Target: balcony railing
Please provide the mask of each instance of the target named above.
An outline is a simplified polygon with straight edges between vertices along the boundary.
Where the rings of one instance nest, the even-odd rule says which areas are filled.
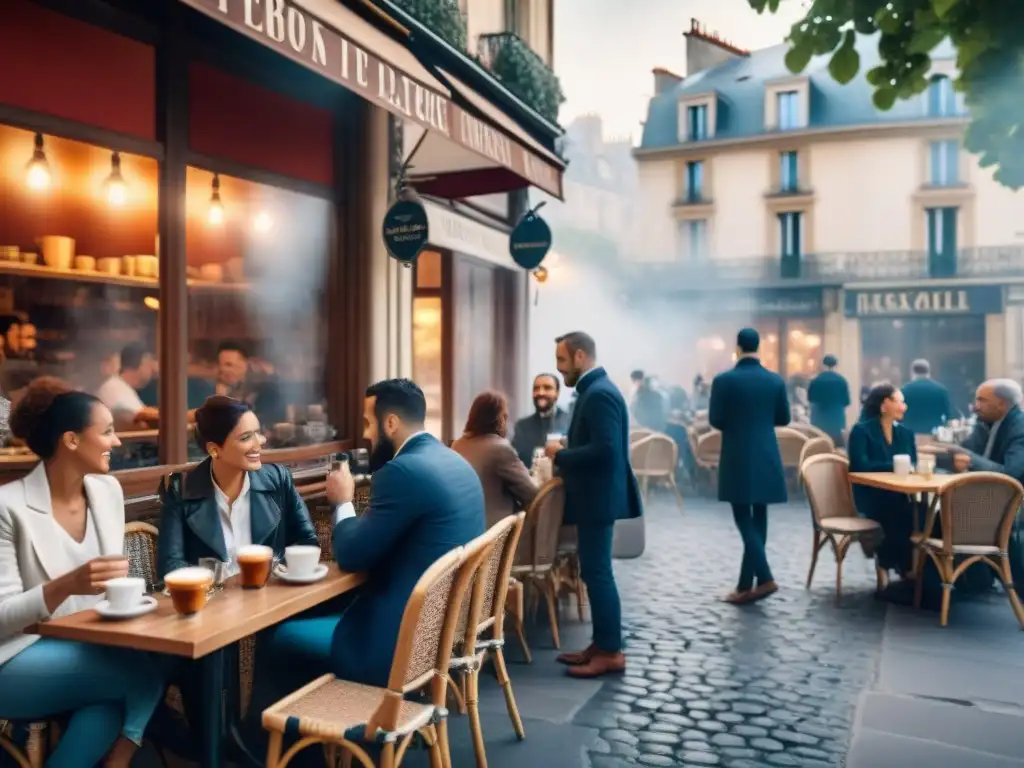
[[[632,271],[636,279],[656,279],[661,286],[720,286],[724,283],[825,284],[883,281],[911,281],[944,278],[992,278],[1024,277],[1024,246],[1011,245],[959,249],[954,258],[930,256],[926,251],[888,251],[809,254],[784,258],[780,256],[710,259],[697,262],[666,262],[634,263]]]
[[[511,32],[480,35],[478,54],[481,61],[508,90],[551,122],[557,122],[558,110],[565,99],[558,78],[539,56],[519,37]]]

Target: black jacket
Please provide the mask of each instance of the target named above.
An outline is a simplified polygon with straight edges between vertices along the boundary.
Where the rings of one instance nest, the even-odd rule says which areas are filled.
[[[173,474],[169,483],[162,484],[158,563],[158,575],[161,580],[166,573],[181,567],[197,565],[201,558],[215,558],[223,563],[228,557],[220,521],[209,458],[189,472]],[[284,547],[298,544],[319,546],[319,542],[306,505],[296,490],[290,473],[279,465],[264,464],[258,471],[249,472],[250,492],[250,519],[252,544],[270,545],[278,556],[283,556]]]

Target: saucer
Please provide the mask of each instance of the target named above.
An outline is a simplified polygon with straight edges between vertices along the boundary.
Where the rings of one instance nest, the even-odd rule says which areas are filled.
[[[153,596],[148,595],[143,597],[139,603],[129,608],[123,609],[116,609],[112,608],[107,600],[103,600],[96,605],[95,609],[100,616],[106,619],[119,620],[135,618],[149,613],[156,609],[158,604],[156,600]]]
[[[308,584],[316,582],[326,577],[328,570],[327,564],[319,563],[310,574],[302,576],[289,575],[287,568],[284,564],[280,564],[275,567],[273,572],[275,576],[285,582],[299,584]]]

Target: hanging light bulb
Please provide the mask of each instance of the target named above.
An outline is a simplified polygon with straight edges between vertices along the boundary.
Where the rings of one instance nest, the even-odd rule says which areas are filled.
[[[532,273],[537,282],[542,284],[548,280],[549,274],[548,269],[542,266],[538,266]]]
[[[223,223],[225,214],[220,195],[220,183],[218,174],[214,174],[212,182],[212,191],[208,215],[208,222],[212,225],[219,225]]]
[[[269,214],[262,210],[253,220],[253,225],[256,232],[261,233],[266,233],[273,227],[273,221]]]
[[[121,161],[119,152],[115,151],[111,157],[111,172],[105,182],[105,188],[108,201],[112,206],[123,206],[127,199],[127,188],[121,170]]]
[[[32,190],[41,191],[49,188],[52,178],[44,147],[44,142],[42,134],[36,133],[34,139],[34,150],[33,155],[26,167],[26,183]]]

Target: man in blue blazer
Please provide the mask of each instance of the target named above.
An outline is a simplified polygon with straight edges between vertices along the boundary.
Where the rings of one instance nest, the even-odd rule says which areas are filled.
[[[787,502],[787,484],[774,428],[790,423],[790,412],[785,383],[779,375],[762,367],[757,355],[760,339],[756,329],[746,328],[739,332],[737,339],[737,362],[734,368],[715,377],[712,385],[709,409],[709,423],[723,434],[719,467],[719,500],[731,503],[735,522],[743,541],[744,551],[737,588],[724,599],[734,604],[749,603],[763,598],[778,590],[768,563],[765,549],[767,533],[767,505]]]
[[[612,546],[615,520],[640,517],[642,504],[638,485],[629,462],[629,416],[624,398],[603,369],[596,366],[596,345],[591,337],[581,332],[573,332],[557,338],[556,365],[567,386],[574,387],[577,397],[570,422],[567,448],[555,443],[547,445],[547,452],[564,481],[565,497],[565,524],[577,526],[581,574],[589,593],[593,623],[593,643],[583,652],[563,654],[558,660],[569,667],[568,673],[573,677],[588,678],[625,671],[625,658],[622,652],[621,607],[612,567]]]
[[[944,385],[931,378],[930,364],[927,360],[919,359],[912,362],[912,380],[903,386],[902,390],[907,407],[907,412],[902,423],[916,434],[930,434],[939,426],[943,425],[954,416],[948,390]]]
[[[835,370],[838,364],[837,357],[828,353],[822,360],[823,370],[810,383],[807,396],[811,409],[811,423],[831,437],[837,446],[841,446],[846,425],[846,409],[851,403],[848,384],[845,378]]]
[[[405,605],[421,575],[440,557],[485,532],[484,494],[476,471],[461,457],[424,431],[426,407],[423,391],[409,379],[391,379],[369,386],[364,401],[364,438],[371,443],[372,484],[369,508],[358,518],[353,508],[354,482],[346,464],[328,477],[327,499],[336,506],[333,536],[334,557],[341,570],[366,573],[369,578],[342,615],[296,619],[275,629],[269,645],[277,688],[300,685],[328,671],[346,680],[384,687],[387,682]]]

